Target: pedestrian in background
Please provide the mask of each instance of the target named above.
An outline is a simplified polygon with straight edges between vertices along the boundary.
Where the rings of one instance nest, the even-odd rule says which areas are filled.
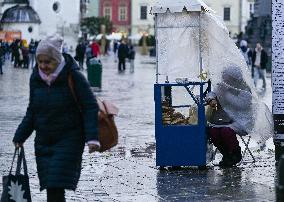
[[[117,52],[117,51],[119,43],[118,45],[118,42],[115,40],[114,39],[113,46],[113,50],[115,57]]]
[[[47,188],[47,202],[65,202],[65,189],[75,190],[80,176],[82,158],[85,142],[88,143],[90,153],[94,152],[99,150],[100,146],[98,139],[97,117],[98,113],[98,106],[94,95],[85,77],[79,72],[79,68],[73,57],[67,54],[61,54],[62,38],[55,35],[42,40],[39,44],[36,53],[36,57],[37,63],[30,78],[30,96],[26,114],[18,127],[14,136],[13,141],[16,147],[21,147],[35,129],[36,133],[34,143],[37,168],[41,191]],[[68,82],[69,75],[71,75],[74,81],[74,87],[81,110],[72,95]]]
[[[240,45],[240,49],[243,56],[248,67],[251,72],[253,78],[253,71],[251,66],[252,62],[252,51],[250,49],[249,47],[248,49],[248,45],[246,40],[241,40]]]
[[[5,56],[4,57],[4,63],[5,61],[10,59],[10,47],[8,42],[5,42],[3,43]]]
[[[121,72],[125,71],[126,67],[125,61],[128,56],[129,52],[128,46],[127,45],[125,41],[125,39],[122,39],[121,43],[118,48],[118,61],[119,59],[118,67],[118,71]]]
[[[93,57],[98,57],[100,54],[100,47],[98,43],[97,43],[95,39],[93,39],[93,41],[91,45],[92,53],[93,53]]]
[[[77,46],[76,48],[76,52],[75,59],[78,61],[80,69],[84,70],[83,69],[84,59],[86,50],[85,43],[84,45],[83,41],[80,41]]]
[[[14,58],[14,67],[16,68],[21,66],[22,53],[21,52],[21,40],[16,40],[15,42],[15,46],[13,47],[14,49],[13,48]]]
[[[88,66],[89,62],[89,60],[93,58],[94,57],[91,45],[90,43],[88,46],[87,44],[86,51],[86,66]]]
[[[12,40],[14,41],[10,44],[11,56],[11,62],[14,62],[15,60],[15,55],[17,43],[17,40]]]
[[[134,62],[136,53],[134,49],[133,45],[131,45],[129,50],[129,54],[130,66],[130,72],[133,73],[134,71]]]
[[[3,75],[3,58],[5,54],[3,45],[4,44],[0,43],[0,74]]]
[[[24,40],[23,39],[21,48],[23,60],[22,61],[22,67],[28,69],[29,67],[29,49],[28,44],[26,40]]]
[[[68,54],[69,51],[67,43],[64,43],[62,47],[62,53],[64,53]]]
[[[32,38],[29,45],[29,64],[31,64],[31,68],[33,68],[35,64],[35,58],[36,48],[36,44]]]
[[[259,78],[262,79],[263,82],[262,87],[264,89],[266,89],[266,70],[267,66],[266,66],[268,61],[268,57],[266,52],[263,48],[260,43],[257,43],[254,51],[252,57],[252,63],[254,71],[254,83],[257,88],[257,82]]]
[[[118,55],[117,57],[118,48],[120,44],[120,42],[115,40],[114,43],[113,48],[115,61],[114,59],[115,64],[117,61]]]
[[[23,42],[24,41],[20,40],[18,50],[19,54],[18,63],[18,67],[22,68],[23,66],[24,61],[23,50]]]

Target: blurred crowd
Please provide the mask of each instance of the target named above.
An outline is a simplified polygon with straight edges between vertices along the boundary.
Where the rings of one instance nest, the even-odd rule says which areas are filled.
[[[33,67],[35,64],[35,54],[37,46],[39,42],[32,39],[29,44],[26,40],[15,39],[12,43],[0,41],[0,73],[3,74],[2,66],[4,65],[6,61],[10,60],[13,64],[15,68],[26,68]]]
[[[74,58],[78,61],[80,68],[83,69],[84,65],[84,61],[86,61],[87,66],[91,58],[98,58],[100,55],[107,56],[111,54],[112,49],[113,53],[118,60],[118,72],[124,72],[126,68],[126,60],[128,59],[130,63],[130,71],[134,73],[134,61],[136,53],[132,44],[128,43],[127,39],[124,38],[120,40],[115,40],[110,43],[107,41],[100,40],[100,41],[95,40],[89,41],[80,40],[75,50],[75,54]],[[110,44],[112,44],[112,47],[110,47]],[[117,62],[117,60],[114,61]]]
[[[110,42],[109,40],[86,40],[80,39],[75,49],[71,45],[69,48],[67,43],[62,44],[62,52],[69,54],[78,62],[81,69],[84,70],[84,64],[88,65],[89,61],[93,58],[97,58],[100,56],[107,56],[112,54],[115,55],[115,62],[119,61],[118,62],[118,72],[124,72],[126,68],[126,60],[128,59],[130,63],[130,71],[134,73],[134,61],[136,53],[133,46],[129,42],[124,38],[120,40],[114,40]],[[3,70],[2,66],[4,65],[6,61],[11,61],[15,69],[16,68],[32,68],[36,65],[36,60],[35,55],[37,47],[40,41],[36,41],[32,39],[29,44],[26,40],[15,39],[12,43],[0,41],[0,74],[3,74]]]

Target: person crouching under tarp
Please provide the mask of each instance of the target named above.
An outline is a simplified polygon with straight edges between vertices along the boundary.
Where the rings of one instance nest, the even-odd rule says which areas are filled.
[[[211,141],[218,149],[223,156],[222,160],[219,162],[219,166],[224,167],[229,167],[234,165],[241,161],[242,156],[240,147],[236,136],[236,132],[230,127],[233,121],[223,109],[218,101],[216,94],[214,92],[210,92],[207,96],[207,102],[210,108],[208,110],[210,114],[207,113],[207,120],[209,123],[209,136]]]
[[[241,161],[242,157],[241,150],[236,134],[243,135],[247,134],[246,130],[251,128],[254,125],[252,117],[252,97],[250,89],[243,80],[242,73],[238,67],[230,66],[223,70],[221,82],[217,83],[214,91],[207,94],[206,101],[209,106],[206,115],[209,126],[209,136],[214,146],[218,148],[223,157],[219,164],[222,167],[230,167],[235,165]]]

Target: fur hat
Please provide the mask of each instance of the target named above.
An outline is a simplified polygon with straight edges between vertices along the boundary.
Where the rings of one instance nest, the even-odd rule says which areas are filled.
[[[63,41],[62,37],[61,37],[58,35],[52,35],[54,36],[49,36],[39,42],[36,52],[36,57],[38,57],[38,55],[46,55],[54,59],[60,64],[62,56],[61,49]]]

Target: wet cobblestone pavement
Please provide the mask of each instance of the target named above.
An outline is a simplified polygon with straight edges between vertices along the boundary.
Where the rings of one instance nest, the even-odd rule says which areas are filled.
[[[103,91],[97,94],[100,98],[113,101],[121,110],[116,120],[119,132],[119,145],[109,152],[91,155],[86,152],[84,154],[82,174],[76,192],[67,191],[67,201],[102,201],[106,202],[113,201],[128,202],[181,201],[275,201],[275,171],[274,152],[269,147],[262,151],[252,148],[256,160],[256,164],[244,163],[237,167],[229,169],[222,169],[211,165],[207,170],[187,169],[159,171],[155,165],[154,109],[153,86],[155,79],[155,67],[150,58],[137,55],[135,74],[130,74],[128,70],[122,74],[117,74],[117,64],[112,57],[102,58],[103,66]],[[31,70],[23,69],[14,69],[8,62],[4,68],[4,75],[0,76],[0,133],[1,137],[0,146],[0,176],[6,175],[10,166],[14,148],[11,142],[13,135],[25,112],[28,100],[28,83]],[[30,183],[33,201],[37,202],[46,200],[46,193],[39,191],[33,147],[33,134],[25,144],[30,179]],[[263,99],[271,108],[271,88],[263,95]],[[243,161],[247,162],[251,160],[248,155]],[[2,191],[2,178],[0,184],[0,194]],[[216,161],[221,159],[217,154]]]

